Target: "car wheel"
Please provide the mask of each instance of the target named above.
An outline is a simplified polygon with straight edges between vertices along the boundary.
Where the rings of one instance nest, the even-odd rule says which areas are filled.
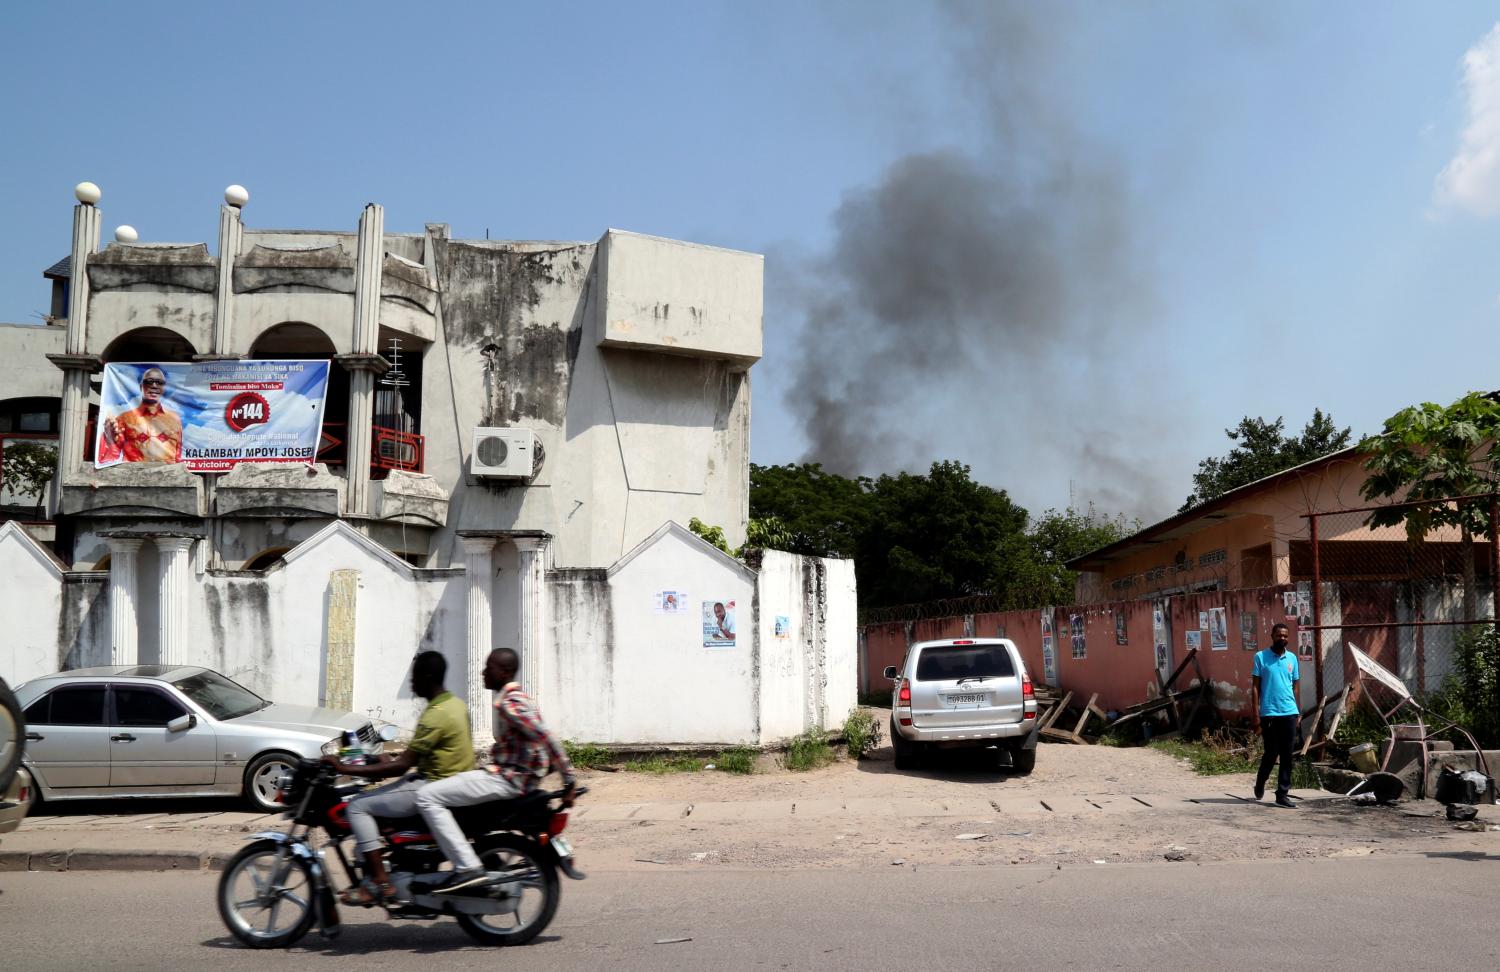
[[[1028,749],[1018,745],[1011,750],[1012,770],[1019,775],[1028,775],[1033,771],[1036,759],[1036,747]]]
[[[917,768],[919,760],[919,748],[918,744],[905,740],[897,730],[893,720],[890,727],[895,767],[903,770]]]
[[[295,773],[298,758],[290,753],[274,751],[259,755],[250,764],[245,773],[244,797],[257,809],[268,812],[284,809],[277,800],[282,779]]]
[[[24,723],[19,703],[4,680],[0,678],[0,794],[9,786],[19,768],[24,750]]]

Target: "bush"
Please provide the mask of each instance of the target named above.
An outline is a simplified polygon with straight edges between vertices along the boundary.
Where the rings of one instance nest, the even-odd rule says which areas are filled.
[[[1187,761],[1198,774],[1208,776],[1243,773],[1256,773],[1264,750],[1258,736],[1245,737],[1242,732],[1225,728],[1205,736],[1199,741],[1190,743],[1179,740],[1160,740],[1149,743],[1149,747]],[[1310,761],[1303,759],[1294,764],[1292,782],[1294,788],[1317,789],[1321,787],[1321,783]],[[1274,786],[1274,777],[1267,783]]]
[[[873,714],[863,709],[856,708],[845,720],[843,730],[849,756],[856,759],[861,758],[877,747],[879,739],[879,723]]]
[[[783,761],[788,768],[797,771],[805,771],[818,768],[834,761],[835,755],[827,740],[826,735],[821,729],[811,729],[791,740]]]
[[[647,773],[655,775],[701,771],[706,763],[703,759],[692,756],[660,754],[628,761],[624,765],[625,771]]]
[[[714,761],[717,769],[725,772],[745,775],[754,774],[759,751],[752,747],[736,747],[719,753]]]
[[[1471,628],[1460,635],[1455,646],[1453,669],[1440,690],[1423,701],[1436,713],[1453,721],[1473,734],[1481,748],[1500,746],[1500,711],[1497,707],[1497,678],[1500,674],[1500,636],[1493,625]],[[1460,748],[1467,748],[1469,742],[1456,734],[1450,734],[1449,738]]]
[[[577,768],[590,769],[609,764],[612,760],[612,755],[606,748],[593,744],[580,744],[565,740],[563,744],[563,748],[571,763]]]

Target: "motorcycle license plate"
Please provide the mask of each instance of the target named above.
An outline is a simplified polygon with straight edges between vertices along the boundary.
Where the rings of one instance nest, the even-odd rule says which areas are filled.
[[[565,837],[558,836],[551,838],[551,843],[560,857],[567,858],[572,856],[572,852],[570,844]]]

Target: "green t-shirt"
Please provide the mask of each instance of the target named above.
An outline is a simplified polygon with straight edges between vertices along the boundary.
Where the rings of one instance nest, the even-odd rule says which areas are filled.
[[[408,749],[418,755],[417,770],[429,781],[435,781],[476,768],[466,705],[446,690],[431,701],[421,715]]]

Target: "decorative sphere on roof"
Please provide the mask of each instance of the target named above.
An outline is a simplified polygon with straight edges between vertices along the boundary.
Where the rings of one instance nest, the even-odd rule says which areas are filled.
[[[138,241],[139,237],[137,230],[133,227],[128,225],[121,225],[115,229],[115,241],[123,243],[134,243]]]
[[[229,185],[225,190],[224,195],[226,203],[231,206],[237,208],[242,208],[249,201],[249,191],[242,186],[237,184]]]
[[[75,186],[75,197],[82,203],[86,205],[95,205],[100,199],[102,194],[100,188],[92,182],[84,181]]]

